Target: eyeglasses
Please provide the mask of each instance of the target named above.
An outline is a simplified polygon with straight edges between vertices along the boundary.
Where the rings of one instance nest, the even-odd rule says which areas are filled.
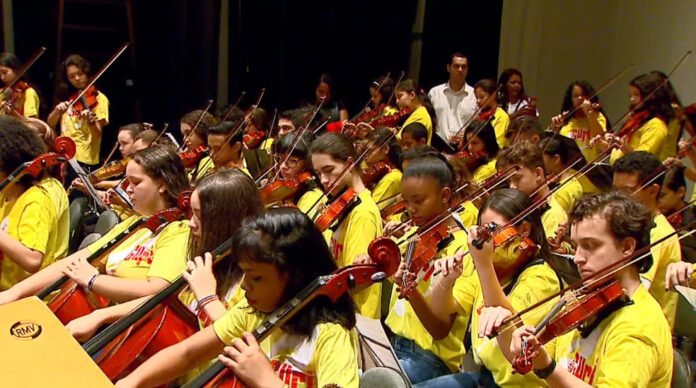
[[[301,160],[293,158],[288,158],[285,162],[284,164],[289,168],[294,168],[298,165]],[[276,165],[280,165],[280,163],[284,161],[285,158],[281,156],[277,155],[275,156],[274,157],[274,161]]]

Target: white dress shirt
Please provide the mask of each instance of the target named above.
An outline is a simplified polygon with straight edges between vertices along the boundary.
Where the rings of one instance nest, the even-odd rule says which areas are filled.
[[[465,83],[464,87],[456,92],[452,90],[448,82],[434,87],[429,91],[428,95],[433,105],[437,118],[437,132],[443,139],[448,140],[460,130],[461,126],[469,120],[474,114],[477,108],[476,99],[473,87]]]

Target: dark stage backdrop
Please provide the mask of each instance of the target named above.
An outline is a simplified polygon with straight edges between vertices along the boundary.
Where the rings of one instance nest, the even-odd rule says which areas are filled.
[[[268,88],[262,106],[283,109],[295,107],[300,101],[313,98],[315,82],[321,72],[331,73],[337,85],[336,95],[345,101],[352,115],[367,101],[370,81],[389,70],[394,78],[408,67],[416,0],[258,0],[254,1],[230,0],[229,35],[229,86],[230,100],[234,100],[241,90],[248,92],[243,106],[250,104],[262,86]],[[169,122],[172,129],[178,129],[178,119],[183,113],[203,106],[207,99],[216,97],[220,0],[135,0],[134,5],[134,45],[97,84],[111,100],[111,123],[105,135],[103,154],[112,146],[116,127],[137,120],[159,123]],[[426,8],[420,78],[424,90],[446,80],[445,66],[451,52],[461,51],[469,55],[470,69],[468,79],[470,84],[481,78],[496,77],[502,4],[502,0],[481,2],[469,0],[429,0]],[[44,105],[43,118],[53,105],[56,47],[57,1],[23,0],[14,2],[15,52],[22,59],[26,59],[38,47],[44,44],[49,50],[30,72],[31,80],[39,87]],[[125,6],[96,4],[100,1],[67,1],[65,22],[119,27],[120,31],[98,33],[66,29],[63,34],[63,53],[83,53],[97,70],[121,44],[128,40]]]

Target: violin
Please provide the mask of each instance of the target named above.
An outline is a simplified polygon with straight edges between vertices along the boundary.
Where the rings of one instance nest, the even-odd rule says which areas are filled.
[[[297,314],[309,303],[320,296],[324,296],[335,302],[349,290],[370,285],[383,280],[391,276],[398,270],[399,260],[394,260],[394,256],[380,252],[373,252],[373,263],[348,266],[337,270],[331,274],[318,277],[306,286],[295,296],[268,316],[252,333],[259,343],[269,336],[274,330],[280,327]],[[184,387],[185,388],[215,387],[236,387],[241,388],[246,386],[234,376],[232,372],[219,361],[217,361]]]
[[[77,113],[81,113],[83,111],[92,111],[97,105],[97,96],[99,92],[95,86],[91,84],[82,94],[82,91],[78,91],[71,95],[70,101],[74,101],[72,106],[73,112]]]
[[[2,107],[6,113],[11,114],[16,114],[21,117],[24,112],[24,92],[30,88],[29,84],[22,80],[17,82],[13,87],[9,87],[5,88],[2,92],[4,99]]]
[[[260,191],[262,202],[266,205],[277,202],[283,202],[296,197],[298,192],[310,181],[314,179],[314,176],[309,172],[306,171],[299,174],[294,178],[288,179],[278,179],[264,186]]]
[[[125,173],[126,167],[130,159],[126,158],[121,160],[115,161],[110,162],[94,171],[89,174],[89,178],[92,183],[95,183],[121,175]]]
[[[206,156],[209,150],[205,145],[201,145],[191,150],[179,153],[181,159],[185,168],[190,169],[196,167],[199,163],[202,158]]]
[[[380,161],[373,164],[366,168],[361,170],[361,176],[364,184],[369,187],[374,186],[378,182],[393,169],[392,165],[385,161]]]
[[[473,152],[467,151],[469,150],[461,149],[455,156],[463,161],[469,172],[473,173],[477,168],[486,163],[488,157],[487,153],[483,151]]]
[[[402,200],[396,202],[388,206],[381,210],[381,215],[382,219],[386,219],[391,216],[395,214],[402,213],[406,211],[406,201],[402,199]]]
[[[502,280],[508,278],[537,253],[538,247],[530,237],[522,237],[517,229],[514,225],[508,225],[498,229],[498,225],[494,223],[489,224],[477,227],[479,238],[473,241],[472,245],[478,249],[482,248],[485,241],[493,238],[493,249],[503,246],[516,239],[520,239],[520,244],[516,249],[516,259],[511,263],[503,265],[502,263],[494,263],[495,271],[498,278]]]
[[[262,144],[266,137],[266,132],[260,131],[256,131],[258,132],[252,133],[247,132],[243,136],[243,141],[247,149],[251,150],[256,149]]]
[[[494,117],[496,109],[490,109],[486,111],[480,111],[477,119],[481,121],[488,121],[492,119]]]
[[[615,306],[620,301],[626,297],[625,292],[617,280],[613,280],[594,290],[575,296],[580,298],[569,301],[563,298],[553,307],[551,311],[541,322],[535,330],[537,339],[542,345],[553,339],[581,326],[588,320],[596,316],[611,306]],[[517,373],[524,374],[532,372],[531,352],[525,350],[522,355],[515,356],[512,362],[512,367]],[[558,313],[566,305],[565,311]]]
[[[383,116],[368,123],[373,127],[375,128],[382,127],[396,127],[402,125],[412,112],[409,108],[402,108],[399,112],[389,115]]]
[[[651,118],[650,112],[648,110],[644,110],[639,112],[635,112],[624,124],[618,132],[619,137],[630,137],[646,122]]]
[[[322,232],[326,231],[329,227],[347,215],[356,205],[360,203],[360,200],[357,193],[351,188],[347,188],[340,196],[324,208],[322,212],[318,214],[314,222],[318,229]]]

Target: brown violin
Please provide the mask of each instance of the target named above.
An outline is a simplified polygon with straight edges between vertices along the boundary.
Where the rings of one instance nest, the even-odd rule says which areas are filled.
[[[263,142],[266,136],[266,132],[260,131],[256,131],[258,132],[250,133],[248,132],[243,135],[243,141],[247,149],[253,150],[258,148]]]
[[[393,166],[389,163],[385,161],[381,161],[376,163],[375,163],[366,168],[361,170],[361,176],[364,184],[369,187],[373,186],[378,182],[393,169]]]
[[[186,151],[179,153],[181,159],[185,168],[190,169],[196,167],[199,163],[209,152],[208,148],[204,145],[200,145],[192,150]]]
[[[295,178],[287,179],[278,179],[268,184],[261,189],[260,193],[263,203],[267,205],[276,202],[284,202],[296,197],[298,193],[307,183],[316,178],[310,173],[306,171],[299,174]]]
[[[358,204],[360,200],[357,193],[351,188],[347,188],[341,195],[328,205],[324,209],[321,213],[319,213],[314,222],[320,231],[324,232],[332,225],[347,215],[354,206]]]
[[[389,115],[383,116],[369,123],[372,127],[376,128],[381,127],[396,127],[402,125],[410,115],[413,112],[408,108],[402,108],[399,112]]]
[[[125,173],[126,167],[130,159],[126,158],[121,160],[110,162],[94,171],[89,174],[89,178],[92,183],[96,183],[108,179],[121,175]]]
[[[495,271],[499,280],[507,279],[512,275],[525,263],[537,253],[538,247],[530,237],[522,237],[514,225],[508,225],[500,228],[494,223],[478,227],[479,238],[471,243],[478,249],[482,248],[485,241],[492,238],[494,248],[503,246],[516,239],[520,239],[520,244],[516,249],[516,260],[508,265],[501,265],[501,263],[495,263]]]
[[[620,137],[626,137],[630,138],[641,126],[651,118],[649,110],[643,110],[645,111],[636,112],[626,121],[617,134]]]

